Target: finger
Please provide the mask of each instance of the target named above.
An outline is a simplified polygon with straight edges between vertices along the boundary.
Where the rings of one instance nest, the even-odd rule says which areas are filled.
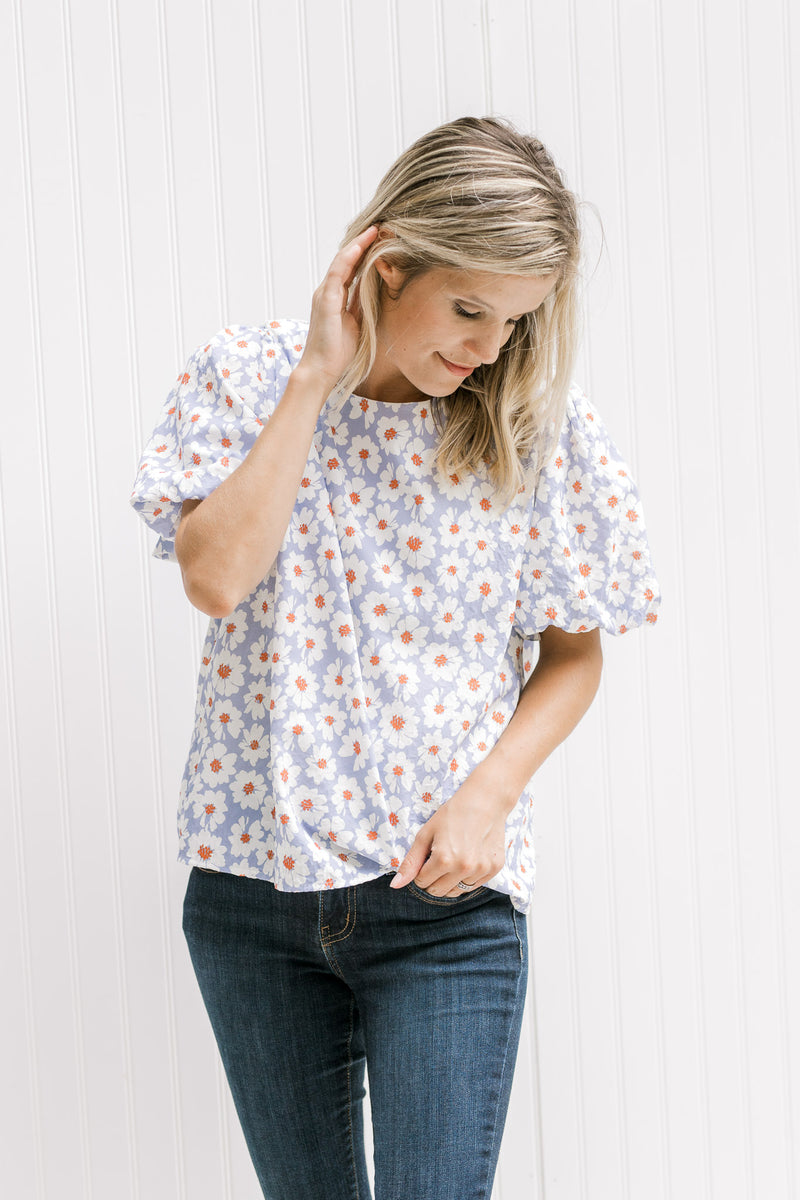
[[[363,312],[361,306],[359,292],[359,285],[357,282],[350,293],[347,303],[347,309],[358,325],[360,325],[363,316]]]
[[[352,280],[359,261],[369,246],[375,239],[378,233],[378,225],[373,225],[341,249],[333,259],[326,278],[346,287]]]
[[[462,897],[478,889],[481,885],[480,881],[470,884],[468,888],[458,887],[458,881],[450,884],[442,883],[441,879],[423,886],[418,877],[413,881],[415,885],[422,890],[426,891],[429,895],[439,898]]]
[[[445,895],[452,896],[463,896],[478,889],[481,885],[480,881],[468,883],[466,887],[461,887],[457,884]],[[462,883],[467,883],[467,880],[461,880]]]
[[[349,290],[356,273],[359,262],[365,251],[377,235],[378,227],[372,225],[369,229],[342,249],[334,259],[325,277],[314,294],[312,312],[317,314],[342,315],[349,309]]]
[[[443,877],[438,881],[436,891],[449,896],[458,895],[465,895],[469,891],[473,891],[480,887],[490,878],[491,874],[481,870],[480,866],[473,865],[472,867],[464,867],[459,874],[451,872],[447,878]],[[460,883],[468,885],[460,888]],[[446,886],[447,891],[443,891]]]
[[[432,859],[428,859],[414,878],[417,887],[433,896],[448,896],[455,892],[461,893],[463,889],[456,887],[456,880],[462,876],[453,876],[452,871],[445,871],[441,874],[434,877],[431,876],[431,869]]]
[[[425,832],[424,825],[417,835],[412,845],[390,883],[390,887],[397,888],[405,886],[411,879],[415,878],[427,859],[432,841],[432,834]]]
[[[366,251],[376,238],[378,233],[378,226],[372,226],[355,240],[356,254],[351,266],[348,274],[344,281],[344,286],[349,287],[353,280]]]

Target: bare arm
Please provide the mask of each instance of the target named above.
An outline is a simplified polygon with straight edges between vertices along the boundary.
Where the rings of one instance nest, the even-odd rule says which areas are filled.
[[[378,232],[373,226],[338,252],[313,299],[311,319],[304,355],[292,374],[278,406],[241,464],[207,498],[184,502],[175,540],[175,550],[187,596],[194,606],[213,617],[227,616],[258,584],[273,565],[289,525],[319,415],[329,394],[355,352],[359,331],[356,305],[349,305],[348,289],[359,260]]]
[[[291,376],[280,402],[241,464],[204,499],[185,501],[175,539],[175,549],[187,596],[193,605],[214,618],[227,615],[252,591],[269,570],[284,539],[299,488],[319,414],[328,394],[325,382],[312,374],[303,374],[299,365]]]
[[[539,657],[536,666],[521,692],[517,707],[506,728],[478,769],[486,777],[495,780],[494,792],[501,793],[501,801],[507,813],[512,810],[531,778],[554,749],[567,738],[589,708],[599,688],[603,662],[600,632],[597,628],[585,633],[571,634],[549,625],[540,635]]]
[[[477,886],[492,878],[503,865],[506,839],[505,823],[533,774],[556,747],[568,736],[588,709],[598,689],[602,667],[602,652],[599,629],[572,635],[549,626],[541,634],[539,661],[521,693],[514,715],[493,748],[444,805],[422,826],[390,885],[401,888],[413,878],[417,885],[439,896],[459,895],[458,880]]]

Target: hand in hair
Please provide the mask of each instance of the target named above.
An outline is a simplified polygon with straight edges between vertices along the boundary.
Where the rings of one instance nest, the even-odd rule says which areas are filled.
[[[296,370],[314,372],[317,377],[321,377],[333,388],[355,355],[360,331],[360,310],[358,305],[357,288],[351,296],[351,285],[361,259],[378,234],[378,225],[372,225],[342,248],[335,256],[322,282],[313,294],[310,322],[304,352]]]

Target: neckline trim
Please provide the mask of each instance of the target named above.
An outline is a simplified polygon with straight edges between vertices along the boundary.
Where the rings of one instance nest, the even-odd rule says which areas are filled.
[[[329,412],[338,412],[348,404],[353,404],[360,408],[364,405],[371,405],[387,414],[401,414],[405,411],[410,414],[419,414],[421,409],[426,408],[430,411],[432,398],[428,398],[417,401],[401,402],[396,402],[376,400],[353,393],[337,395],[334,391],[328,399]]]
[[[349,398],[368,403],[389,407],[393,409],[400,409],[405,408],[412,409],[422,405],[431,405],[433,397],[427,397],[417,401],[394,402],[383,400],[377,400],[361,396],[356,393],[351,393]]]

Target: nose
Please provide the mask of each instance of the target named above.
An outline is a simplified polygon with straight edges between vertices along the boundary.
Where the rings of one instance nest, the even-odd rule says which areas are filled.
[[[498,357],[501,349],[510,336],[511,331],[509,327],[505,326],[491,327],[487,326],[480,330],[475,332],[466,343],[466,347],[471,355],[479,358],[483,364],[492,364]]]

